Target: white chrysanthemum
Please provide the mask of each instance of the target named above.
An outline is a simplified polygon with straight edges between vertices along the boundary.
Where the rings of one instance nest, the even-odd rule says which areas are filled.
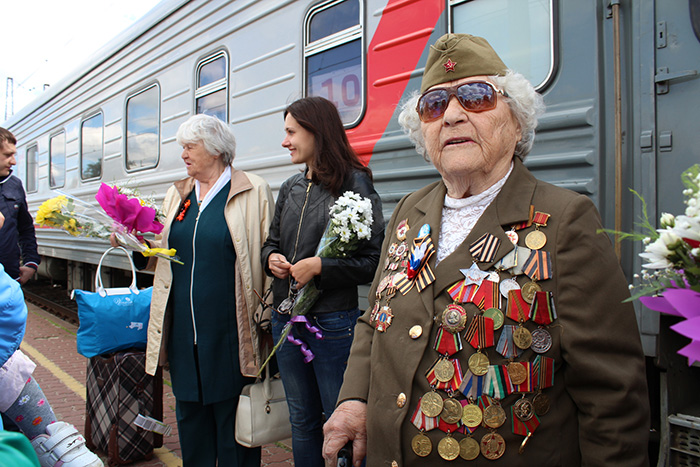
[[[648,262],[641,266],[647,269],[660,269],[669,268],[673,265],[667,258],[671,253],[663,239],[661,237],[647,246],[644,252],[638,255]]]
[[[350,241],[350,236],[351,238],[352,233],[350,229],[346,227],[345,227],[341,229],[340,230],[339,234],[342,242],[346,243]]]
[[[671,227],[673,227],[675,223],[675,217],[673,214],[667,213],[662,213],[660,220],[660,224],[662,228]]]

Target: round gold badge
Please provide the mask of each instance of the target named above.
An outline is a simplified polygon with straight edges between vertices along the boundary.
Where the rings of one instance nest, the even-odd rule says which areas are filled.
[[[537,291],[541,291],[541,287],[535,282],[530,281],[526,283],[522,286],[521,291],[522,296],[525,301],[531,304],[534,299],[535,295]]]
[[[480,452],[480,447],[478,442],[471,437],[461,439],[459,443],[460,447],[460,451],[459,456],[465,460],[473,460],[477,458]]]
[[[440,419],[446,423],[451,424],[456,424],[461,420],[462,416],[462,406],[460,402],[452,398],[448,398],[443,401],[443,409],[440,415]]]
[[[450,461],[456,459],[459,455],[460,451],[460,447],[459,443],[452,436],[447,436],[439,441],[437,449],[440,456],[442,459]]]
[[[538,250],[542,248],[546,244],[547,238],[543,232],[539,230],[535,230],[529,233],[528,233],[525,239],[525,243],[527,247],[531,249]]]
[[[437,417],[441,412],[443,408],[444,403],[442,398],[436,391],[430,391],[424,395],[421,399],[420,405],[421,411],[425,416],[430,417]]]
[[[470,403],[464,406],[462,410],[462,417],[461,417],[463,424],[471,428],[478,427],[481,423],[483,419],[483,414],[481,409],[478,405]]]
[[[518,326],[513,332],[513,340],[516,346],[521,349],[527,349],[531,347],[532,341],[532,335],[528,329],[522,326]]]
[[[412,449],[415,454],[420,457],[425,457],[429,455],[432,450],[432,443],[429,437],[428,437],[423,433],[419,433],[415,436],[414,436],[411,442]]]
[[[482,455],[490,460],[495,460],[501,457],[505,451],[505,441],[503,437],[497,433],[491,432],[482,437],[480,445]]]
[[[471,355],[468,361],[468,366],[470,370],[473,374],[477,376],[482,376],[488,372],[489,362],[488,358],[484,353],[478,352]]]
[[[512,384],[519,385],[523,383],[527,378],[527,371],[524,366],[517,362],[511,362],[507,367],[508,374],[511,380]]]
[[[506,415],[505,411],[500,404],[493,403],[487,407],[483,411],[483,418],[484,424],[490,428],[496,429],[503,425],[506,419]]]

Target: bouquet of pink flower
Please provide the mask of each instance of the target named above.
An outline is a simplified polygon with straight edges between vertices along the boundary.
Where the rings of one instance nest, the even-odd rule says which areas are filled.
[[[95,197],[95,198],[108,216],[129,231],[160,233],[163,229],[163,225],[160,220],[163,216],[152,201],[138,196],[138,192],[134,190],[109,185],[102,183]]]

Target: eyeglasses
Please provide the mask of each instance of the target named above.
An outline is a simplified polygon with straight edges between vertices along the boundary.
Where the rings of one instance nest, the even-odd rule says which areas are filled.
[[[495,89],[489,82],[475,81],[447,88],[437,88],[429,90],[422,94],[418,101],[416,109],[422,122],[430,122],[444,115],[452,96],[456,96],[458,101],[465,111],[480,112],[490,110],[496,107],[497,99],[497,92],[506,97],[508,96],[504,91]]]

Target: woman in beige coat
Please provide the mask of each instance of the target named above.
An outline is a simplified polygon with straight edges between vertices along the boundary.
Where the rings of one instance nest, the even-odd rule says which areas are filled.
[[[261,331],[254,321],[254,314],[260,303],[253,291],[264,292],[267,280],[261,266],[260,251],[268,232],[274,201],[268,184],[258,176],[237,170],[231,166],[235,152],[235,139],[227,126],[215,117],[196,114],[180,126],[177,135],[177,142],[183,146],[182,158],[189,177],[176,183],[167,192],[164,203],[166,218],[164,230],[156,239],[159,247],[176,249],[183,266],[161,259],[157,260],[148,333],[146,372],[154,375],[158,366],[168,363],[172,381],[184,466],[213,466],[218,465],[254,467],[260,464],[260,448],[249,449],[237,444],[234,437],[235,413],[241,389],[256,374],[261,363],[260,345]]]

